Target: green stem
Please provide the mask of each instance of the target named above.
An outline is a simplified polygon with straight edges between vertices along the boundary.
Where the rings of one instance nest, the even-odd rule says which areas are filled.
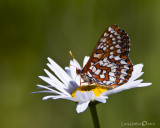
[[[89,106],[92,118],[94,124],[94,128],[100,128],[99,120],[98,117],[97,113],[96,106],[95,104],[92,104]]]

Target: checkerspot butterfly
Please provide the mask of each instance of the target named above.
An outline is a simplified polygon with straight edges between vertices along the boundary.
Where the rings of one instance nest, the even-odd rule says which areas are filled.
[[[79,74],[84,81],[85,82],[89,82],[87,83],[91,84],[95,83],[97,85],[104,86],[108,88],[108,89],[112,89],[127,82],[131,76],[133,69],[133,65],[130,59],[129,58],[130,44],[130,40],[128,36],[125,31],[121,29],[117,26],[113,25],[109,27],[108,28],[101,37],[94,49],[87,63],[82,70],[78,69],[77,70],[77,74]]]

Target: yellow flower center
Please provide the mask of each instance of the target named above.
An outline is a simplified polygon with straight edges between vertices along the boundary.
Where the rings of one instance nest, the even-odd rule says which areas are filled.
[[[72,96],[72,97],[76,98],[76,92],[79,91],[84,92],[82,93],[86,92],[93,91],[95,95],[95,97],[101,96],[100,95],[100,94],[108,90],[107,89],[105,86],[91,85],[84,85],[77,88],[77,89],[73,91]]]

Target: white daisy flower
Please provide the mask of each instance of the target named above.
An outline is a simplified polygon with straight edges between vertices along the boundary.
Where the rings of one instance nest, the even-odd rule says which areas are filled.
[[[82,112],[86,110],[90,102],[96,101],[97,102],[106,103],[107,98],[108,100],[108,95],[109,95],[125,90],[138,87],[143,87],[151,85],[153,83],[142,83],[143,79],[137,80],[143,73],[142,71],[143,65],[144,64],[138,64],[133,67],[133,70],[132,75],[129,80],[129,81],[122,85],[117,87],[116,88],[111,90],[107,90],[107,88],[101,86],[93,85],[88,85],[88,83],[83,83],[83,80],[79,77],[81,76],[76,74],[76,68],[81,69],[82,69],[78,62],[74,59],[70,61],[70,66],[65,68],[65,71],[55,62],[50,58],[48,58],[49,63],[46,65],[55,73],[56,77],[51,73],[48,70],[44,69],[44,70],[48,76],[49,77],[43,76],[38,76],[44,81],[50,85],[48,86],[40,85],[36,85],[40,88],[47,89],[44,91],[39,91],[37,92],[46,93],[51,93],[54,95],[50,95],[43,97],[43,100],[46,100],[50,98],[53,99],[65,99],[77,102],[77,106],[76,110],[78,113]],[[89,57],[85,57],[84,60],[83,65],[84,67],[87,62],[89,58]]]

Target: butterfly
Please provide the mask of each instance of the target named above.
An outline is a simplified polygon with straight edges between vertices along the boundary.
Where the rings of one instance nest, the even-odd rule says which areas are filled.
[[[76,71],[78,75],[80,75],[84,82],[88,82],[90,84],[94,84],[107,87],[108,89],[112,89],[125,83],[128,81],[132,74],[133,69],[133,65],[129,57],[130,45],[130,40],[128,36],[125,31],[121,29],[116,25],[113,25],[108,27],[108,28],[103,34],[96,45],[88,61],[84,67],[83,69],[77,69]]]

